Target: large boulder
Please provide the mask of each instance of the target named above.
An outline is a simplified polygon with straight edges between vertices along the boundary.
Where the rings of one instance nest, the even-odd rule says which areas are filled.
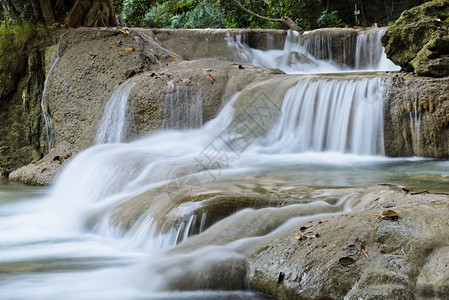
[[[410,74],[397,74],[391,80],[385,88],[384,121],[384,133],[385,155],[394,157],[415,156],[445,158],[449,157],[449,119],[448,115],[449,103],[449,78],[430,78],[413,76]]]
[[[402,67],[404,71],[413,71],[422,76],[443,77],[449,75],[449,0],[438,0],[428,2],[403,12],[401,16],[382,38],[382,41],[388,58]]]
[[[262,247],[249,258],[249,276],[252,289],[272,295],[280,299],[415,299],[415,296],[426,299],[445,299],[449,298],[448,287],[449,270],[446,263],[449,253],[445,237],[449,229],[447,218],[448,208],[445,195],[426,195],[407,193],[400,189],[392,190],[381,187],[377,191],[367,194],[356,206],[374,208],[364,211],[313,221],[295,228]],[[394,203],[412,203],[417,201],[422,203],[411,205],[401,205],[388,209]]]

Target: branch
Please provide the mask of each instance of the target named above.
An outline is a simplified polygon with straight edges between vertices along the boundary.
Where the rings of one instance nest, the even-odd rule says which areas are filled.
[[[286,16],[285,16],[279,19],[262,16],[252,11],[247,8],[242,4],[241,4],[239,0],[233,0],[234,3],[241,9],[247,13],[261,19],[274,22],[278,22],[283,23],[289,28],[298,31],[303,31],[303,29],[296,24],[292,19]]]

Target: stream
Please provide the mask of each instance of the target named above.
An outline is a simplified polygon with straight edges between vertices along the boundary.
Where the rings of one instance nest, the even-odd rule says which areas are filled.
[[[251,63],[280,68],[291,75],[292,83],[280,104],[268,100],[277,112],[277,118],[261,131],[262,125],[250,107],[238,116],[237,109],[242,101],[237,93],[215,118],[197,129],[202,120],[194,111],[188,111],[189,119],[172,112],[164,124],[167,129],[151,133],[137,140],[125,143],[127,98],[135,82],[131,81],[112,95],[97,134],[97,144],[76,155],[52,186],[43,188],[0,181],[0,299],[270,299],[269,296],[252,291],[245,278],[244,259],[283,233],[309,221],[351,211],[353,203],[362,196],[368,187],[381,183],[394,183],[415,191],[449,192],[449,161],[416,157],[404,158],[388,158],[383,153],[383,109],[382,94],[389,75],[385,71],[398,71],[397,67],[383,57],[379,40],[382,32],[376,30],[372,37],[362,37],[359,43],[371,43],[369,47],[358,48],[357,69],[336,65],[321,52],[314,50],[321,60],[311,55],[297,33],[290,32],[284,50],[259,51],[237,44],[230,44],[240,51],[251,51],[242,56]],[[201,108],[201,95],[188,91],[191,95],[193,106]],[[166,98],[167,106],[184,99]],[[371,49],[371,56],[362,51],[366,48]],[[227,202],[241,209],[228,208]]]

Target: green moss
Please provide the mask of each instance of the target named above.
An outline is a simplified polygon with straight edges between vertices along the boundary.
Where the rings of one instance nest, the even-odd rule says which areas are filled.
[[[0,28],[0,97],[9,95],[11,93],[16,89],[17,79],[25,70],[27,62],[27,47],[31,39],[45,34],[47,30],[43,27],[33,25],[28,23],[24,23],[20,25],[9,25],[3,22]]]

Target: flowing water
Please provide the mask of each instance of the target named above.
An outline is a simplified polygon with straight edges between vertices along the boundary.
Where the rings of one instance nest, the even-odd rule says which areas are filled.
[[[294,73],[341,73],[321,75],[291,75],[291,83],[280,105],[266,93],[265,107],[254,103],[241,112],[243,93],[234,96],[215,119],[197,129],[202,121],[197,112],[201,105],[201,93],[197,90],[180,91],[174,86],[167,86],[166,106],[175,108],[180,100],[185,105],[183,114],[174,110],[166,111],[166,129],[126,144],[127,105],[128,97],[135,82],[131,80],[118,87],[106,109],[98,134],[98,144],[77,155],[63,171],[55,184],[48,188],[32,188],[0,181],[0,299],[264,299],[268,297],[249,290],[240,267],[250,253],[294,227],[312,220],[350,211],[352,203],[362,195],[365,187],[384,182],[391,182],[417,189],[444,191],[449,177],[449,162],[417,158],[388,158],[383,155],[383,90],[388,81],[385,72],[351,73],[329,61],[320,61],[293,40],[302,40],[297,34],[289,33],[291,38],[283,51],[254,52],[252,57]],[[381,56],[365,64],[366,54],[360,54],[360,63],[382,72]],[[236,212],[225,205],[231,198],[243,208]],[[278,116],[265,125],[269,111]]]

